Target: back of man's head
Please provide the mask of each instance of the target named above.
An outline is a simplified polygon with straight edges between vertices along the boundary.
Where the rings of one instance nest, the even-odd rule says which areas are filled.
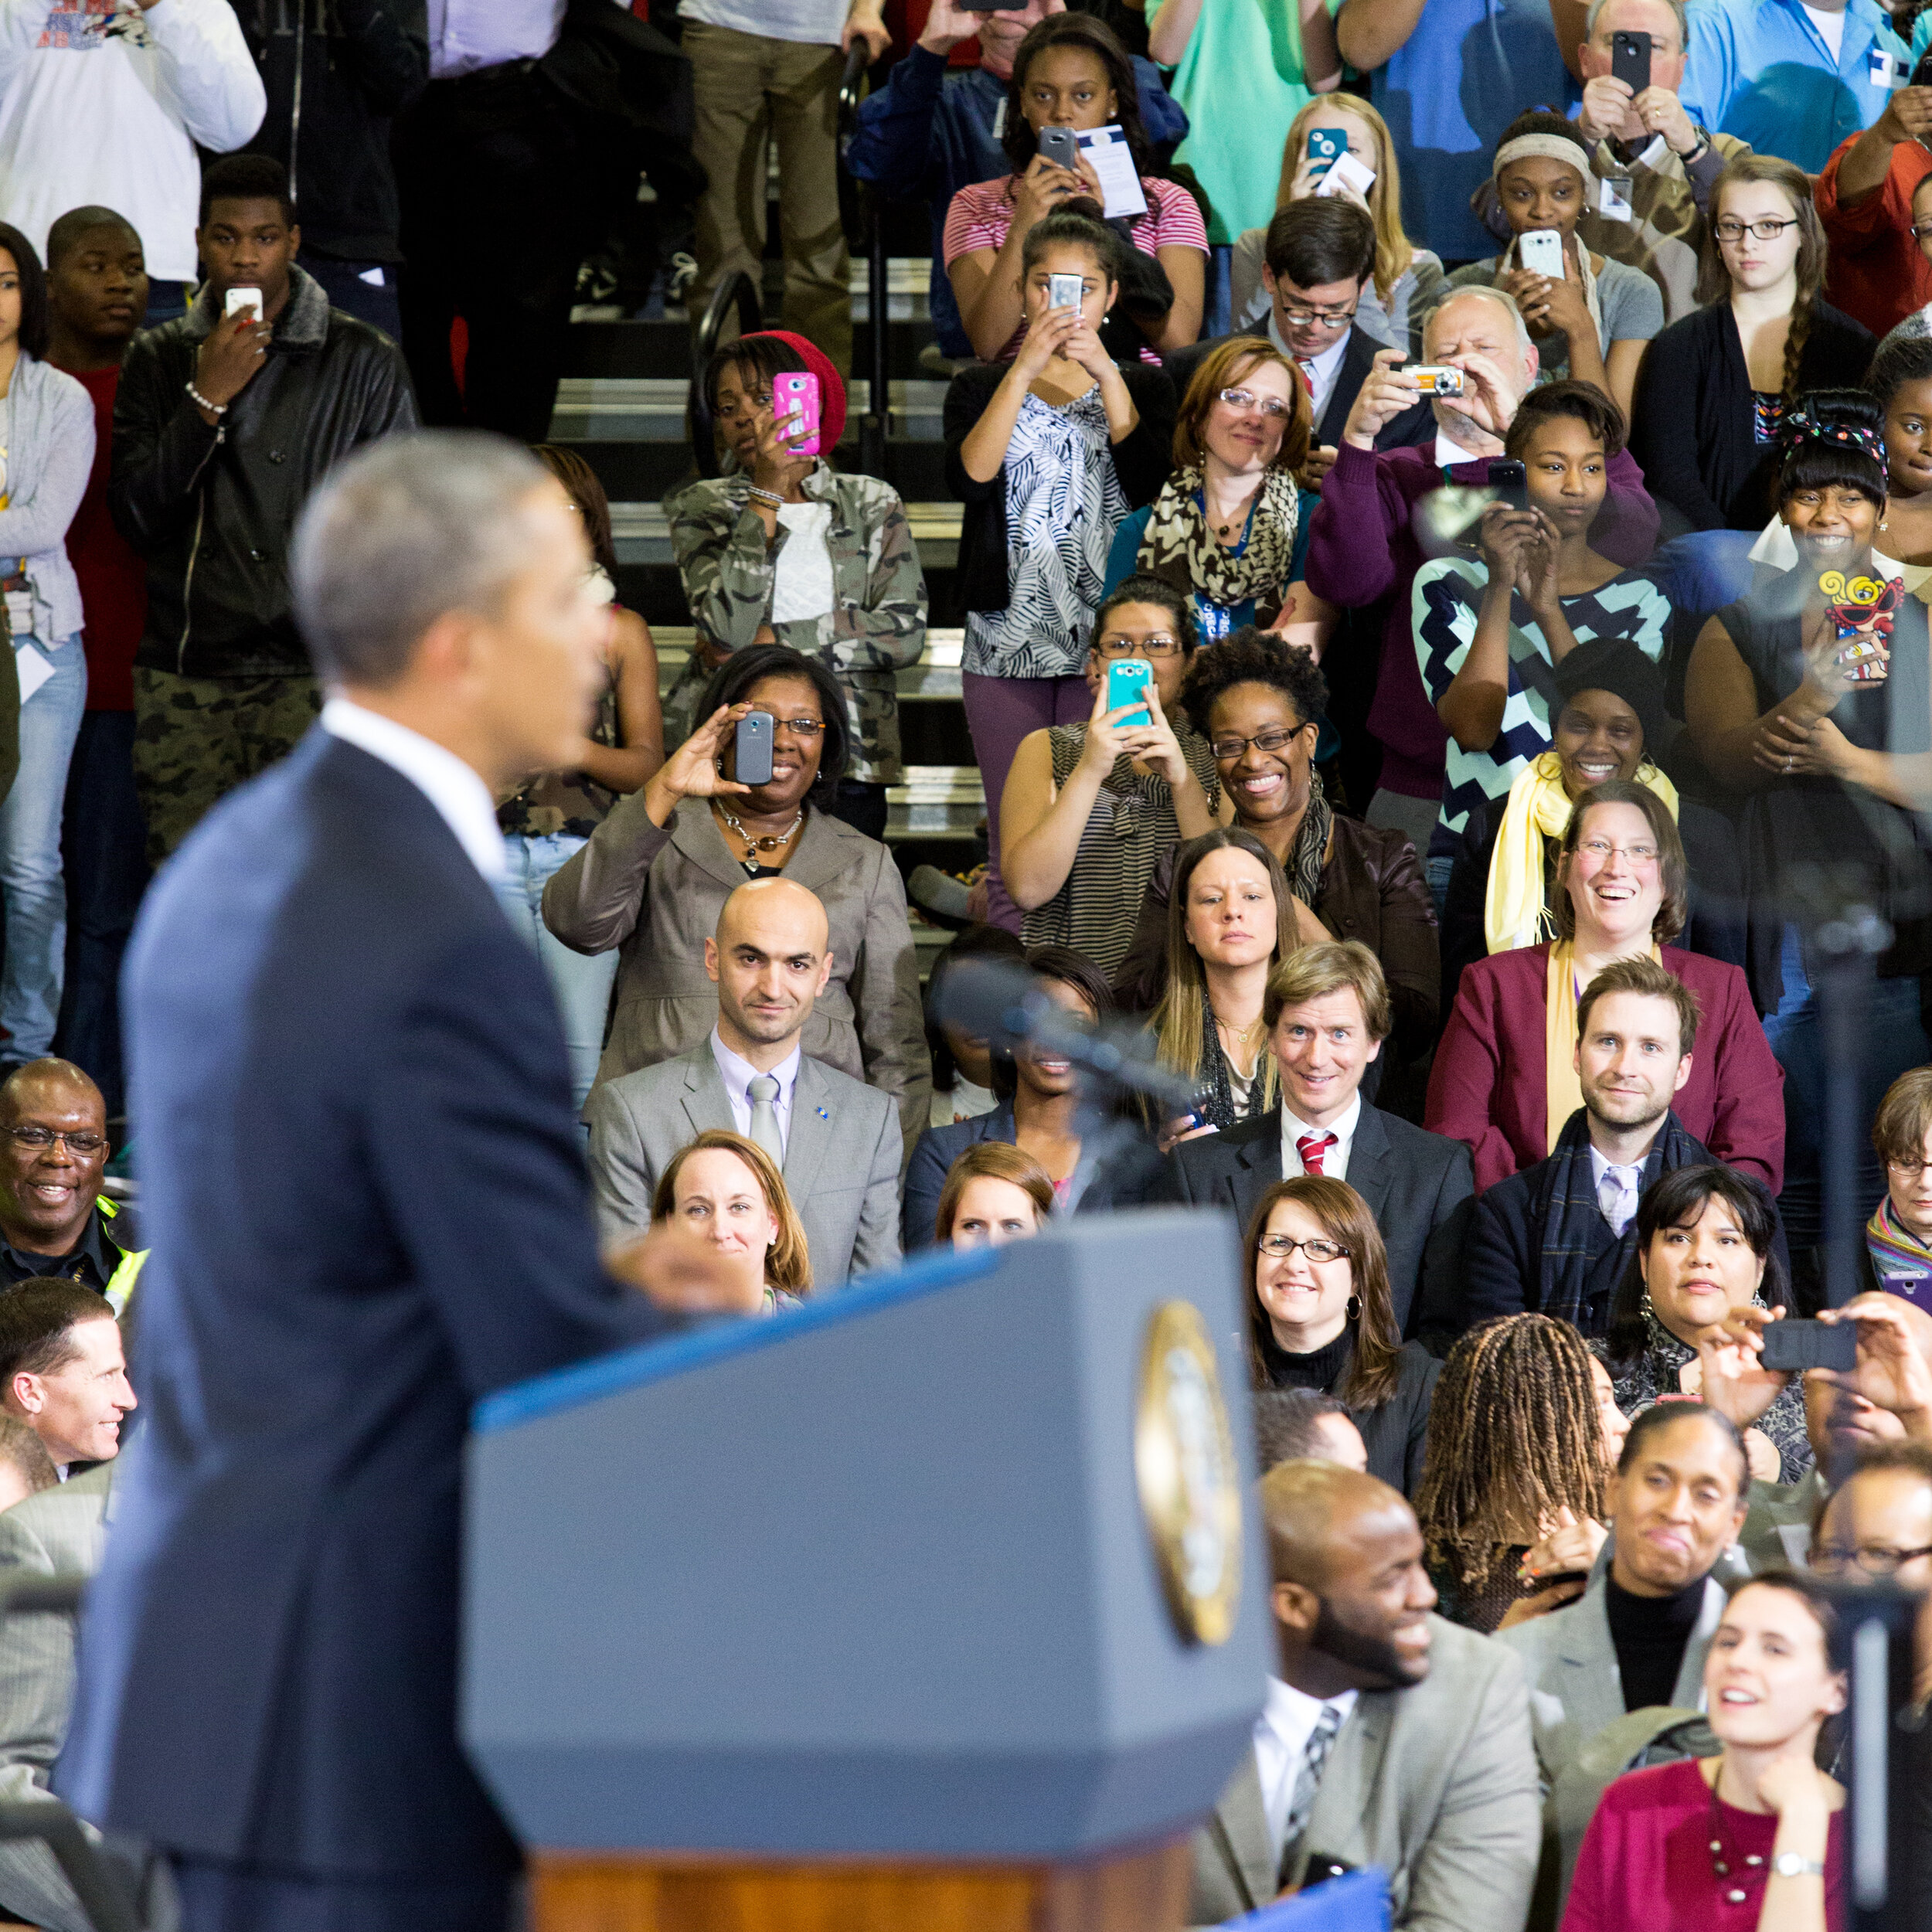
[[[1364,209],[1338,196],[1305,196],[1277,209],[1265,233],[1264,257],[1268,270],[1277,282],[1285,280],[1304,291],[1344,282],[1365,282],[1374,271],[1376,236],[1372,219]]]
[[[26,1420],[9,1413],[0,1413],[0,1511],[9,1509],[27,1497],[56,1485],[60,1479],[56,1466],[39,1437]]]
[[[528,519],[539,492],[555,487],[542,464],[519,445],[485,433],[457,430],[389,437],[364,447],[341,464],[308,502],[296,529],[291,572],[298,621],[318,675],[325,683],[383,691],[406,675],[419,642],[436,619],[454,610],[493,617],[525,563],[532,532]]]
[[[1308,1458],[1339,1462],[1352,1468],[1366,1467],[1355,1458],[1362,1448],[1359,1435],[1345,1403],[1317,1390],[1298,1388],[1267,1388],[1254,1393],[1253,1406],[1259,1467],[1264,1475],[1281,1463]]]
[[[1309,1459],[1281,1462],[1262,1478],[1260,1495],[1274,1582],[1295,1582],[1322,1594],[1328,1584],[1338,1548],[1362,1519],[1392,1509],[1403,1512],[1409,1508],[1399,1492],[1374,1476],[1325,1461]]]

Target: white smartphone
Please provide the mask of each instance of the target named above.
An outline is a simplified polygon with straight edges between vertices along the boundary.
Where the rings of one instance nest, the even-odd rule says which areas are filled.
[[[1049,274],[1049,308],[1054,310],[1069,308],[1077,310],[1081,307],[1083,277],[1077,274]]]
[[[1555,281],[1563,280],[1566,274],[1563,247],[1560,232],[1553,230],[1528,230],[1518,236],[1518,256],[1520,267]]]
[[[230,318],[243,310],[252,311],[255,319],[260,320],[262,314],[262,294],[258,286],[236,285],[226,291],[224,315]]]
[[[1345,151],[1338,155],[1319,180],[1314,191],[1317,197],[1335,196],[1346,187],[1366,197],[1376,178],[1374,172],[1351,152]]]

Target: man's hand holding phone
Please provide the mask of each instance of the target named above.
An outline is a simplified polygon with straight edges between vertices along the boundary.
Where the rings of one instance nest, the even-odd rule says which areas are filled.
[[[221,411],[247,386],[262,366],[272,335],[271,325],[260,318],[260,291],[230,290],[230,297],[245,293],[253,296],[253,304],[243,306],[230,301],[226,313],[217,321],[197,353],[193,386],[201,400],[212,408],[196,405],[210,425],[219,424]]]

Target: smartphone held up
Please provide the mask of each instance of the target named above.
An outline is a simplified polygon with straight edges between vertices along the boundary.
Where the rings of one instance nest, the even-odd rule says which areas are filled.
[[[1152,717],[1144,701],[1144,693],[1152,677],[1152,666],[1145,658],[1126,658],[1110,662],[1107,670],[1107,709],[1113,712],[1128,705],[1138,706],[1117,723],[1125,726],[1151,726]]]
[[[819,455],[822,403],[819,377],[811,372],[781,372],[772,379],[772,406],[774,419],[782,429],[791,424],[790,447],[794,454],[807,456]]]

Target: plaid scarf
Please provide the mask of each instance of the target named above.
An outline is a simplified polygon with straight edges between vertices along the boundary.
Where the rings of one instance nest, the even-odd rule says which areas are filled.
[[[1587,1111],[1580,1107],[1566,1121],[1552,1155],[1542,1164],[1543,1178],[1532,1197],[1533,1223],[1543,1229],[1536,1308],[1543,1314],[1571,1322],[1587,1335],[1601,1334],[1608,1323],[1608,1307],[1585,1308],[1582,1298],[1585,1281],[1607,1249],[1615,1247],[1621,1258],[1607,1273],[1612,1291],[1636,1241],[1634,1218],[1621,1239],[1611,1236],[1599,1203],[1590,1156]],[[1643,1163],[1641,1192],[1665,1172],[1712,1161],[1709,1152],[1681,1126],[1673,1111],[1668,1113]]]

